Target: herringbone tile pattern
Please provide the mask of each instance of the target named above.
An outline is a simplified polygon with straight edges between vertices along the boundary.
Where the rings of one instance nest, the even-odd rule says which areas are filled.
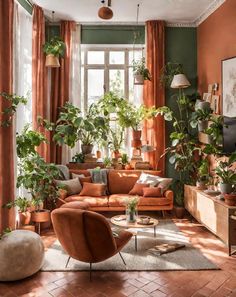
[[[186,297],[190,296],[197,297],[209,296],[216,297],[221,297],[225,296],[236,297],[236,257],[228,257],[226,247],[213,235],[203,227],[196,223],[191,223],[188,219],[175,222],[179,227],[191,241],[194,246],[200,249],[209,259],[218,264],[221,270],[217,271],[212,271],[150,272],[93,272],[93,282],[89,282],[89,277],[87,272],[39,272],[34,276],[22,281],[9,283],[0,283],[0,297],[15,297],[19,296],[30,297],[78,297],[123,297],[127,296],[142,297],[163,297],[167,296],[176,297]],[[55,239],[53,232],[47,232],[42,236],[46,247],[49,246]]]

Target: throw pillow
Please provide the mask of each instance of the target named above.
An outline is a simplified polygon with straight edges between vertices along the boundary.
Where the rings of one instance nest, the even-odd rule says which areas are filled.
[[[171,178],[160,178],[160,183],[159,181],[158,187],[162,189],[161,190],[162,196],[166,190],[168,190],[171,184],[173,179]]]
[[[86,182],[87,183],[92,183],[92,178],[90,177],[80,177],[79,180],[83,188],[83,184]]]
[[[162,197],[162,191],[160,190],[163,190],[159,187],[151,187],[147,188],[143,188],[143,197]]]
[[[143,189],[148,187],[150,186],[149,184],[139,183],[135,183],[135,184],[131,190],[130,189],[129,195],[134,195],[143,196]]]
[[[61,180],[55,180],[56,184],[59,186],[64,186],[64,187],[66,190],[68,194],[68,195],[72,195],[80,193],[80,192],[82,189],[81,183],[80,182],[78,178],[73,179],[60,181]]]
[[[84,174],[78,174],[72,173],[72,177],[73,179],[76,178],[84,178],[85,177]]]
[[[89,183],[85,182],[84,181],[82,190],[79,195],[82,196],[87,196],[96,197],[105,196],[106,194],[106,185],[102,184]]]
[[[153,175],[145,173],[141,173],[141,174],[138,180],[137,181],[138,184],[148,184],[151,186],[149,187],[154,187],[158,185],[160,177],[158,176]]]

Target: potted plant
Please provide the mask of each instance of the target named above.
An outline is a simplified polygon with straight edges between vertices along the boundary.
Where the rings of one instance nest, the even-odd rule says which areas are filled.
[[[202,159],[201,161],[200,159],[199,165],[197,169],[197,178],[196,185],[198,189],[202,190],[206,189],[206,185],[209,180],[209,163],[207,159]]]
[[[120,155],[120,150],[123,143],[124,137],[124,130],[119,128],[118,128],[114,130],[112,129],[110,129],[110,132],[108,136],[108,145],[109,147],[112,151],[112,155],[114,159],[116,159],[120,158],[121,154]]]
[[[105,167],[105,168],[109,169],[112,168],[112,161],[109,157],[105,157],[103,161],[103,163]]]
[[[146,68],[145,63],[145,57],[143,57],[143,58],[137,61],[134,60],[133,63],[134,82],[134,84],[136,84],[143,85],[145,80],[147,80],[151,81],[151,76],[150,72],[148,68]]]
[[[184,185],[183,181],[179,180],[175,180],[171,186],[171,187],[175,194],[174,195],[174,208],[175,216],[179,219],[183,219],[185,214],[184,199]]]
[[[44,44],[43,48],[44,52],[46,55],[46,66],[49,67],[60,67],[59,58],[60,57],[64,57],[65,49],[66,51],[66,46],[62,39],[60,37],[56,36],[54,37],[52,37],[49,41]]]
[[[193,112],[191,117],[190,124],[192,128],[196,128],[198,125],[198,131],[201,132],[208,128],[208,121],[209,121],[212,110],[210,109],[198,109],[194,112]]]
[[[121,163],[123,168],[127,167],[125,166],[129,164],[128,155],[125,153],[124,152],[121,156]]]
[[[24,197],[18,197],[18,198],[11,202],[4,205],[4,207],[6,207],[9,209],[13,207],[17,207],[18,209],[18,220],[19,226],[28,225],[29,225],[31,219],[31,215],[30,211],[31,201],[28,199]]]
[[[76,163],[84,163],[85,157],[83,153],[79,153],[75,154],[72,158],[72,161]]]
[[[224,193],[224,197],[225,203],[229,206],[235,206],[236,204],[236,190],[234,187],[234,191],[230,193]]]
[[[211,115],[210,120],[211,124],[210,125],[205,131],[205,132],[208,136],[209,142],[209,144],[214,144],[212,145],[218,146],[222,145],[223,139],[223,116],[221,116]]]
[[[215,170],[216,175],[219,177],[220,181],[220,189],[223,194],[226,193],[228,194],[232,192],[233,190],[233,185],[236,184],[236,172],[234,166],[233,168],[233,164],[236,160],[236,152],[229,157],[228,161],[220,161],[218,164],[218,165]]]
[[[125,202],[126,206],[126,218],[127,222],[132,223],[136,221],[137,217],[137,209],[138,201],[138,197],[134,197],[134,198],[126,200]]]

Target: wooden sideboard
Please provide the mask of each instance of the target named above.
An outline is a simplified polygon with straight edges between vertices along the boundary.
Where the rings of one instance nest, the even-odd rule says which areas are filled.
[[[185,185],[184,199],[185,203],[185,207],[194,218],[201,223],[208,229],[218,237],[227,245],[228,249],[229,255],[232,255],[232,246],[236,246],[236,220],[234,219],[234,215],[236,212],[236,206],[232,207],[227,205],[222,201],[213,196],[207,194],[193,186]]]

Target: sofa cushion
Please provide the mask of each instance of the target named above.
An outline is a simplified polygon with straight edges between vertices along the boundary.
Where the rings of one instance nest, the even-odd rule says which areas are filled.
[[[130,200],[134,198],[135,196],[127,194],[112,194],[114,195],[110,195],[108,199],[109,207],[124,207],[126,203],[127,200]]]
[[[152,174],[148,174],[143,172],[140,176],[138,180],[137,181],[138,184],[148,184],[151,186],[149,187],[154,187],[158,185],[160,177],[158,176],[156,176]]]
[[[140,183],[135,183],[132,189],[130,190],[129,195],[134,195],[143,196],[143,192],[144,188],[147,188],[151,185],[147,184],[143,184],[145,183],[139,184]]]
[[[85,202],[89,204],[89,207],[108,207],[108,198],[107,196],[97,197],[85,196],[73,195],[68,197],[64,200],[67,202],[77,201],[81,201]]]
[[[89,183],[85,182],[84,181],[82,190],[79,195],[82,196],[89,196],[94,197],[105,196],[106,194],[106,185],[102,184]]]
[[[86,176],[83,174],[77,174],[73,173],[71,174],[73,179],[76,178],[83,178]]]
[[[92,183],[92,178],[90,177],[80,177],[79,179],[82,186],[83,188],[83,184],[86,182],[87,183]]]
[[[78,209],[87,210],[89,208],[89,204],[87,202],[81,201],[71,201],[73,202],[68,202],[62,205],[61,204],[61,208],[65,208]]]
[[[140,197],[138,204],[138,206],[162,206],[171,204],[171,199],[160,197],[161,198],[153,197]]]
[[[80,193],[80,192],[82,189],[81,183],[80,182],[78,178],[74,178],[76,179],[64,180],[55,180],[55,183],[59,186],[63,186],[67,192],[68,195],[72,195]]]
[[[143,197],[160,197],[162,196],[162,192],[160,187],[145,187],[147,188],[143,188]]]

